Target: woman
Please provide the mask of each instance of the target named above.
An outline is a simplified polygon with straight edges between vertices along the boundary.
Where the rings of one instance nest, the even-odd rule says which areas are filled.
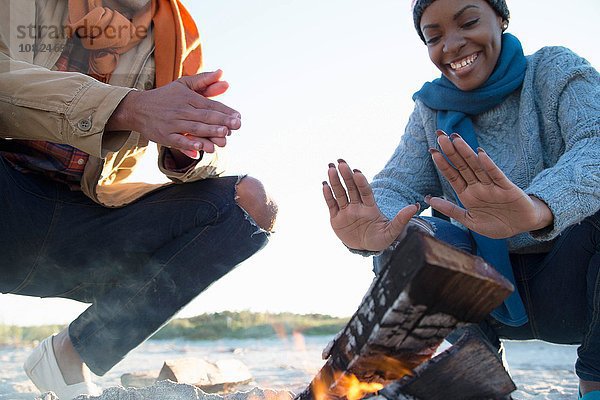
[[[508,28],[509,12],[504,0],[416,0],[412,14],[418,34],[427,47],[430,59],[442,73],[442,78],[426,84],[414,95],[415,107],[400,143],[390,160],[370,185],[360,170],[353,170],[341,159],[337,168],[331,163],[328,172],[330,185],[324,181],[323,191],[335,233],[349,249],[366,255],[379,255],[405,235],[407,225],[417,225],[459,248],[481,255],[515,284],[515,292],[476,329],[500,349],[500,338],[544,340],[557,343],[580,343],[576,371],[580,381],[580,396],[585,399],[600,399],[600,281],[600,192],[600,75],[583,59],[563,47],[547,47],[525,58],[518,38],[503,32]],[[426,205],[452,219],[454,223],[438,218],[412,218]]]

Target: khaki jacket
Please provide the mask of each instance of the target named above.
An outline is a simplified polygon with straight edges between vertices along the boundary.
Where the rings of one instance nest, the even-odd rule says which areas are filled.
[[[136,132],[105,132],[105,125],[121,101],[130,91],[154,88],[153,35],[148,35],[137,47],[122,55],[109,83],[105,84],[83,74],[53,71],[54,66],[61,54],[67,39],[62,32],[68,16],[68,0],[0,0],[0,118],[0,141],[12,139],[41,140],[70,145],[90,154],[81,183],[82,191],[93,200],[108,207],[124,206],[145,194],[167,184],[194,181],[222,174],[217,162],[217,155],[204,153],[198,165],[183,174],[165,170],[163,163],[164,148],[158,146],[159,161],[158,168],[167,178],[164,183],[131,182],[129,178],[145,152],[148,142]]]

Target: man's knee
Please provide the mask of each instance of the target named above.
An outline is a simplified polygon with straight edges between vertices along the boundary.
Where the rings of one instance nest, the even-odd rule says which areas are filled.
[[[275,223],[278,207],[265,191],[264,187],[260,181],[251,177],[244,177],[238,184],[236,188],[236,198],[238,205],[246,211],[263,230],[272,231]]]

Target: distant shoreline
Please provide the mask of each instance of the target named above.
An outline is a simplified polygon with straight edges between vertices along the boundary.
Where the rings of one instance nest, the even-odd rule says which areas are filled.
[[[151,340],[179,339],[198,340],[241,339],[256,339],[290,335],[296,332],[309,336],[318,335],[334,335],[345,326],[350,318],[342,318],[319,314],[269,313],[259,313],[246,311],[236,312],[226,312],[203,314],[189,318],[174,319],[152,336]],[[0,345],[26,345],[43,339],[63,329],[65,325],[49,325],[25,327],[0,324]]]

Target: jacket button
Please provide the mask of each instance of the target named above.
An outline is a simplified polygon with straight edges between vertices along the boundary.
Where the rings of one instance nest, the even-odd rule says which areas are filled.
[[[80,130],[86,132],[90,130],[92,126],[92,120],[91,115],[89,118],[80,120],[77,125]]]
[[[146,81],[144,85],[144,89],[146,90],[150,90],[154,88],[154,85],[152,81]]]

